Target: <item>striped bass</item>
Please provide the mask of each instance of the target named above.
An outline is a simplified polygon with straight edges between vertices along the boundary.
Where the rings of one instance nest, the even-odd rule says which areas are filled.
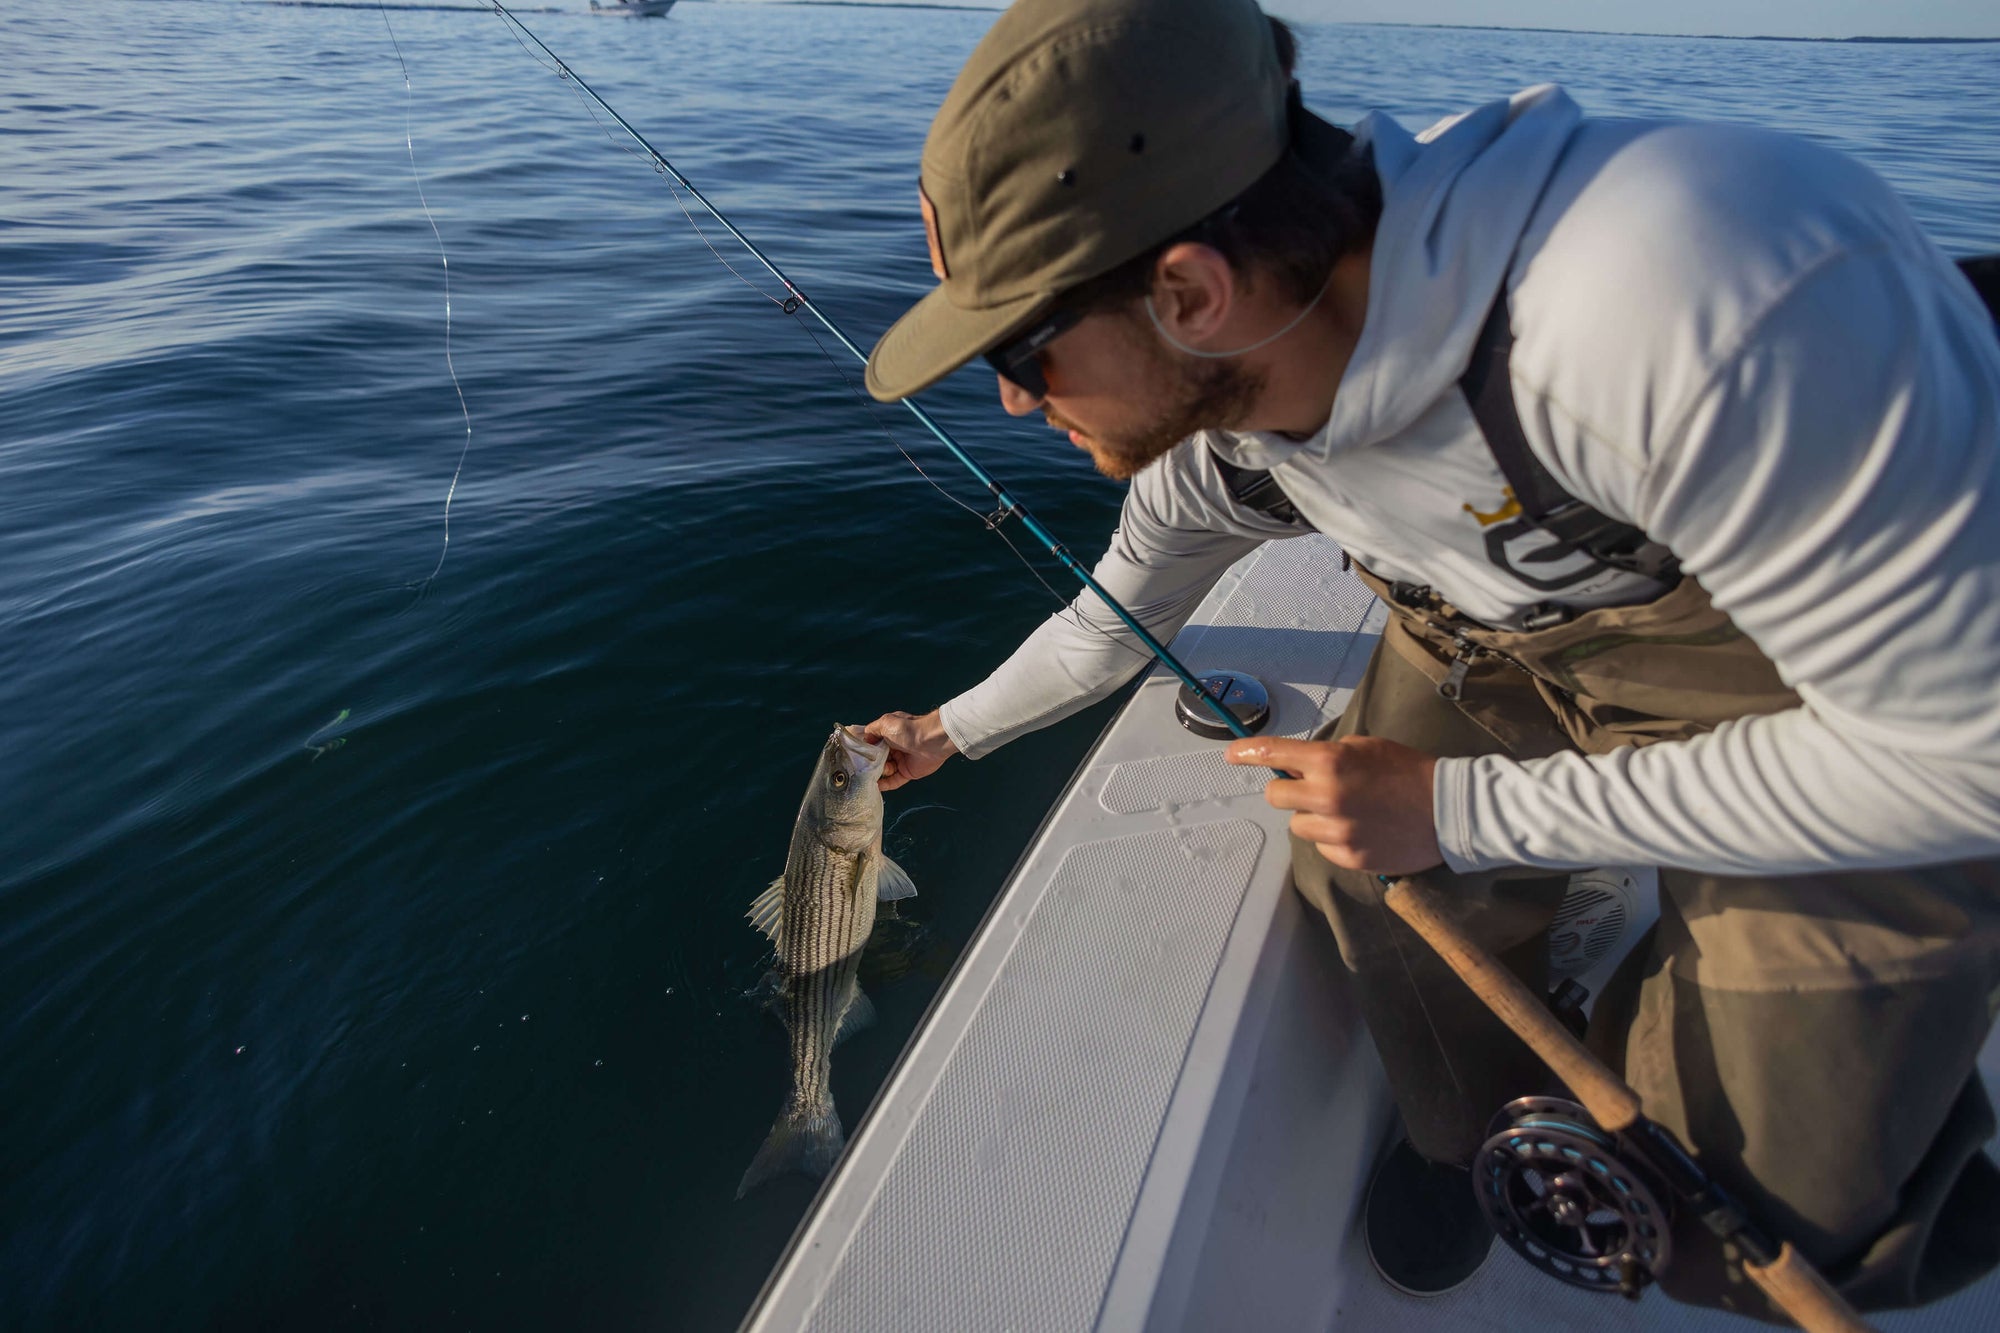
[[[874,926],[877,902],[911,897],[916,892],[906,873],[882,853],[883,799],[877,784],[891,750],[886,743],[868,744],[859,726],[834,729],[822,750],[794,826],[785,872],[754,901],[747,916],[774,944],[779,962],[779,1008],[790,1036],[793,1088],[786,1106],[741,1181],[737,1198],[769,1177],[789,1171],[825,1177],[844,1148],[844,1135],[830,1089],[830,1053],[837,1043],[872,1020],[873,1008],[856,983],[860,953]]]

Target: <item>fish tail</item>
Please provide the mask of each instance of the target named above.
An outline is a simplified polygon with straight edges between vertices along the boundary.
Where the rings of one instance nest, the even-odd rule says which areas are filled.
[[[821,1179],[829,1173],[844,1148],[844,1132],[836,1109],[830,1100],[818,1108],[790,1108],[780,1116],[743,1177],[735,1197],[740,1198],[770,1177],[795,1171]]]

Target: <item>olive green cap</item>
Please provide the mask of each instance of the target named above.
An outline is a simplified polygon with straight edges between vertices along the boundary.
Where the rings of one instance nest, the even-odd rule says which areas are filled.
[[[938,285],[886,332],[869,356],[865,382],[875,398],[890,402],[916,393],[1028,327],[1063,292],[1116,266],[1226,205],[1278,162],[1288,144],[1287,87],[1267,18],[1253,0],[1016,0],[978,44],[932,123],[922,158],[920,185]]]

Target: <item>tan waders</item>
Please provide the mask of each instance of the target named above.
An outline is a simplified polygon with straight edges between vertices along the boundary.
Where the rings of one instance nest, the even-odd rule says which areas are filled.
[[[1862,1310],[1922,1304],[1963,1286],[2000,1261],[2000,1173],[1982,1150],[1996,1123],[1975,1066],[2000,988],[2000,862],[1909,870],[1749,878],[1662,869],[1661,919],[1596,1003],[1588,1040],[1641,1094],[1648,1115],[1673,1131],[1771,1230],[1791,1240]],[[1536,633],[1486,630],[1423,590],[1386,586],[1363,573],[1395,613],[1359,690],[1330,734],[1383,736],[1438,755],[1532,758],[1574,748],[1590,753],[1698,735],[1728,720],[1797,706],[1769,663],[1689,579],[1648,606],[1600,609]],[[1383,902],[1374,876],[1333,869],[1310,844],[1294,840],[1296,886],[1331,922],[1414,1145],[1432,1160],[1468,1164],[1505,1101],[1550,1089],[1551,1075]],[[1420,878],[1458,904],[1464,925],[1531,985],[1547,991],[1545,931],[1563,895],[1568,874],[1526,868],[1457,876],[1441,868]],[[1663,1286],[1673,1297],[1785,1323],[1726,1250],[1683,1210]]]

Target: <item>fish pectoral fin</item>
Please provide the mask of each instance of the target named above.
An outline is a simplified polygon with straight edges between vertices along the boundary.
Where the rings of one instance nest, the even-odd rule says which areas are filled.
[[[902,900],[916,896],[917,891],[909,875],[896,862],[884,855],[880,859],[877,896],[878,901],[890,902]]]
[[[871,1000],[856,986],[851,987],[849,1000],[834,1038],[834,1045],[838,1045],[853,1034],[869,1026],[875,1021],[876,1012]]]
[[[752,999],[762,1008],[777,1015],[780,1021],[784,1020],[783,1005],[784,993],[783,976],[779,970],[773,969],[767,971],[755,986],[745,993],[746,997]]]
[[[746,915],[751,924],[768,937],[774,946],[782,948],[782,930],[784,899],[784,878],[780,875],[753,902]]]

